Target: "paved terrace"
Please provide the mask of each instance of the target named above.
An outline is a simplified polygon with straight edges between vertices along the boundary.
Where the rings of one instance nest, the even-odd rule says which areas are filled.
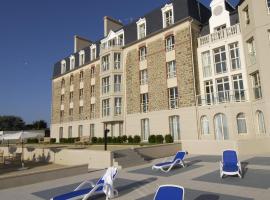
[[[253,199],[258,200],[270,200],[270,157],[265,155],[257,156],[250,156],[240,157],[244,170],[244,178],[240,179],[236,177],[229,177],[222,179],[219,178],[219,166],[220,156],[205,156],[189,155],[187,159],[188,168],[174,168],[170,173],[155,172],[151,170],[151,165],[165,159],[154,160],[150,163],[143,165],[121,170],[115,182],[115,186],[119,193],[117,200],[149,200],[153,199],[154,194],[159,185],[166,184],[176,184],[185,187],[185,200],[249,200]],[[105,171],[97,171],[81,175],[44,182],[36,184],[2,190],[0,190],[0,199],[11,200],[17,199],[40,200],[50,199],[50,197],[70,191],[76,187],[81,182],[86,179],[97,180]],[[99,196],[90,199],[95,199],[100,200],[105,199],[105,196]]]

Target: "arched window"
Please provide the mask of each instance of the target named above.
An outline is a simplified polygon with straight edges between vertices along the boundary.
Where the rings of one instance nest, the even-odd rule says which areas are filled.
[[[206,135],[210,134],[209,121],[207,117],[208,116],[202,116],[201,119],[201,131],[202,135]]]
[[[247,133],[247,128],[245,114],[243,113],[239,113],[237,116],[237,122],[238,134],[242,134]]]
[[[266,132],[265,124],[263,112],[261,111],[257,111],[258,126],[259,132],[261,134],[265,134]]]
[[[66,80],[62,79],[61,84],[61,88],[64,88],[65,86],[65,81]]]
[[[214,119],[215,129],[216,139],[219,140],[228,140],[229,138],[228,127],[227,123],[227,119],[225,115],[221,113],[220,113],[216,115],[215,115]]]

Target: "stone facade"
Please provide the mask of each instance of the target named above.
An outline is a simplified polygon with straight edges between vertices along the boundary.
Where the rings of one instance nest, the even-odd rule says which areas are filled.
[[[166,68],[165,46],[164,38],[160,38],[148,44],[147,53],[148,73],[148,77],[149,99],[149,111],[167,110],[168,108],[168,95],[167,84],[166,79],[167,81]]]
[[[176,45],[175,50],[176,54],[177,76],[178,86],[180,101],[180,107],[185,107],[194,106],[195,104],[194,78],[193,67],[193,57],[192,59],[193,53],[193,47],[191,46],[192,36],[189,28],[186,28],[186,29],[178,31],[175,36]]]
[[[95,118],[100,118],[100,93],[101,89],[100,84],[100,64],[96,64],[95,67]]]
[[[60,121],[60,112],[61,104],[60,100],[61,96],[61,80],[57,80],[52,82],[52,106],[51,123],[54,124],[59,123]]]

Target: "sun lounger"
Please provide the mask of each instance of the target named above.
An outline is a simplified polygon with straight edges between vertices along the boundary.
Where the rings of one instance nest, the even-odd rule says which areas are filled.
[[[223,152],[222,160],[220,163],[220,176],[222,179],[224,175],[232,176],[234,175],[238,175],[241,179],[242,177],[241,172],[242,174],[241,164],[238,159],[238,157],[236,151],[232,150],[226,150],[224,151]]]
[[[173,160],[166,162],[159,163],[154,165],[153,167],[152,165],[152,169],[160,170],[164,172],[169,172],[173,167],[177,165],[181,165],[181,166],[185,167],[184,159],[187,153],[188,152],[182,151],[178,151]]]
[[[64,194],[51,198],[51,200],[75,200],[79,199],[86,200],[91,196],[99,194],[105,193],[104,190],[105,187],[110,188],[108,189],[112,191],[112,193],[110,197],[111,198],[118,196],[118,192],[117,190],[112,187],[114,186],[105,183],[105,177],[108,172],[108,170],[112,170],[113,168],[109,168],[106,172],[95,184],[91,181],[89,180],[85,181],[78,186],[74,191]],[[112,175],[113,180],[114,180],[118,172],[117,168],[114,168],[114,172],[113,177]],[[87,187],[84,186],[88,185],[87,186]]]
[[[184,188],[180,186],[174,185],[163,185],[159,187],[155,195],[154,200],[184,200]]]

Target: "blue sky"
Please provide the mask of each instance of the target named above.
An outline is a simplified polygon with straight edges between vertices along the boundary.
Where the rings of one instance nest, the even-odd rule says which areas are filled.
[[[103,34],[103,17],[106,15],[122,20],[122,22],[127,23],[133,18],[137,18],[142,15],[159,6],[169,1],[167,0],[73,0],[1,0],[0,11],[0,106],[0,115],[14,115],[21,116],[25,121],[29,123],[35,120],[43,119],[50,123],[51,101],[51,76],[54,63],[64,57],[72,53],[73,49],[73,36],[77,34],[93,40],[99,39]],[[202,0],[207,4],[211,0]]]

